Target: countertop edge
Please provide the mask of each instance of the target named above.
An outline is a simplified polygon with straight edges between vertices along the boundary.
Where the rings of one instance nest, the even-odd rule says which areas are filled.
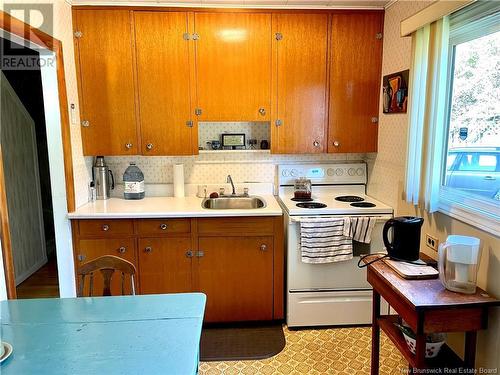
[[[268,211],[266,212],[237,212],[239,213],[231,212],[226,213],[212,212],[207,213],[193,212],[171,213],[166,212],[152,213],[146,213],[142,214],[138,213],[123,213],[115,214],[103,213],[87,214],[69,213],[67,218],[71,220],[86,219],[133,219],[176,218],[182,218],[225,217],[262,217],[269,216],[274,217],[279,216],[283,216],[283,211]]]

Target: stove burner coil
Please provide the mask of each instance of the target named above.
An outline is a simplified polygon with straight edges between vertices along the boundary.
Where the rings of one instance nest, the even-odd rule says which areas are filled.
[[[359,202],[364,201],[364,198],[357,196],[351,195],[348,195],[344,196],[339,196],[335,197],[335,200],[343,202]]]
[[[296,204],[297,207],[310,209],[314,209],[323,208],[327,207],[327,205],[322,203],[316,202],[306,202],[304,203],[300,203]]]
[[[367,208],[375,207],[376,205],[374,203],[368,202],[355,202],[350,204],[350,206],[356,207]]]
[[[291,198],[292,201],[303,202],[311,202],[314,200],[311,198]]]

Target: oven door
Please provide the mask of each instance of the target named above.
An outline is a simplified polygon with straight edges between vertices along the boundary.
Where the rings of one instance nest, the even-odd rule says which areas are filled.
[[[300,241],[300,217],[294,217],[288,218],[287,268],[287,288],[288,292],[326,291],[367,290],[372,290],[366,279],[366,268],[360,269],[357,265],[359,259],[359,255],[384,251],[382,235],[382,230],[385,222],[392,217],[388,215],[386,216],[377,216],[377,221],[372,233],[371,239],[371,243],[367,244],[354,242],[353,247],[354,256],[352,260],[325,264],[310,264],[301,262]]]

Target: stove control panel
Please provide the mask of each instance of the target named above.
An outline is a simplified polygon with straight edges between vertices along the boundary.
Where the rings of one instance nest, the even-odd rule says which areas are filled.
[[[278,166],[278,175],[279,185],[293,185],[296,179],[302,177],[310,179],[313,184],[319,185],[342,184],[366,184],[367,180],[366,163],[351,163],[339,164],[287,164]]]

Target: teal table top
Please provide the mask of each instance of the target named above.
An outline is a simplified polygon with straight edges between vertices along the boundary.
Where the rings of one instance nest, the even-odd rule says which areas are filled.
[[[57,299],[14,300],[1,302],[1,339],[13,345],[13,354],[0,367],[1,375],[17,374],[160,374],[185,375],[197,373],[200,340],[206,297],[200,293],[179,294]]]

